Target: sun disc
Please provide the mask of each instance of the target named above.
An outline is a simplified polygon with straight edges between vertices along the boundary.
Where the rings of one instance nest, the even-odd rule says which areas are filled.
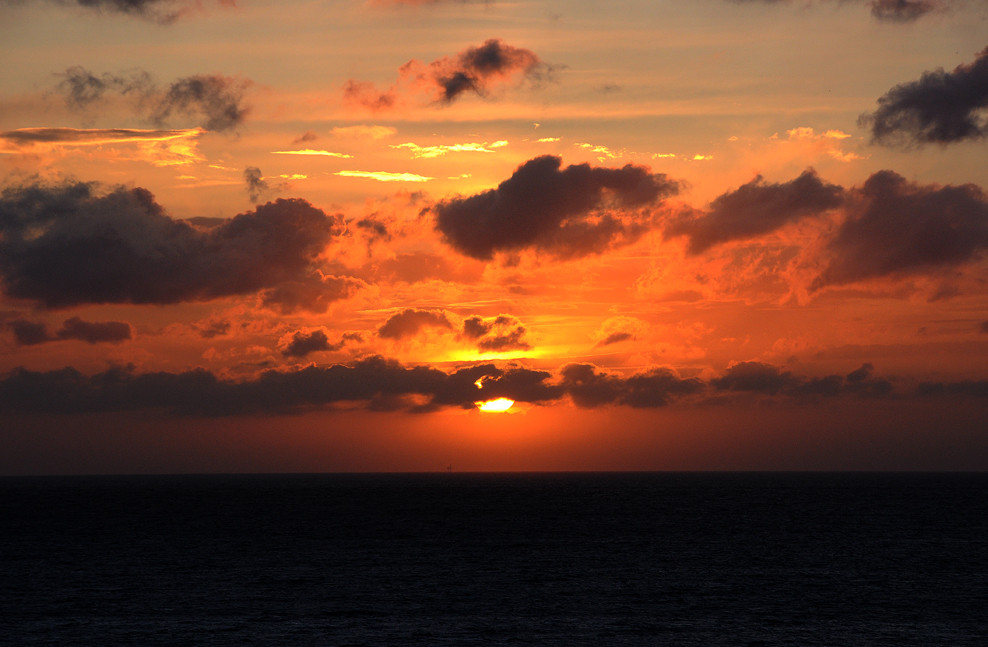
[[[507,398],[499,398],[491,400],[476,403],[476,405],[481,411],[490,412],[502,412],[506,411],[512,407],[515,401]]]

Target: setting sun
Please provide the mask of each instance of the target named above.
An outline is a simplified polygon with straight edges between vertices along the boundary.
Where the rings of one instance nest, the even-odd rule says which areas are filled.
[[[485,401],[477,403],[478,409],[485,412],[504,412],[510,409],[514,404],[514,400],[506,398],[498,398],[493,400]]]

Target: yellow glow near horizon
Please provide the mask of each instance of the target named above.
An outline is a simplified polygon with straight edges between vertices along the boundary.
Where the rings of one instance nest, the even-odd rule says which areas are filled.
[[[486,412],[504,412],[511,408],[514,404],[514,400],[502,397],[492,400],[475,403],[479,410]]]

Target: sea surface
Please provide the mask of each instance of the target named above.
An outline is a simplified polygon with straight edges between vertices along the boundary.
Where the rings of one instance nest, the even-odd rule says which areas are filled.
[[[441,474],[46,477],[0,478],[0,645],[490,645],[975,646],[988,646],[988,474],[801,473]]]

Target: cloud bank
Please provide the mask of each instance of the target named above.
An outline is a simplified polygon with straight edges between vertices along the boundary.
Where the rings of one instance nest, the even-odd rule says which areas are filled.
[[[329,215],[300,199],[278,199],[205,230],[168,217],[147,189],[118,187],[102,195],[92,183],[72,183],[54,187],[39,185],[9,188],[0,193],[0,278],[7,296],[35,301],[50,309],[93,303],[164,304],[262,292],[265,303],[285,309],[324,306],[327,299],[343,298],[358,287],[356,280],[321,275],[316,262],[321,251],[346,228],[340,215]]]
[[[682,377],[668,368],[652,368],[626,377],[609,373],[589,364],[569,364],[557,374],[518,366],[498,367],[493,364],[478,364],[446,372],[429,366],[408,366],[380,357],[369,357],[352,363],[266,371],[255,378],[239,382],[224,380],[201,368],[178,373],[156,372],[139,374],[119,366],[89,377],[72,368],[41,372],[18,368],[0,378],[0,411],[61,414],[154,409],[185,416],[223,416],[261,414],[286,414],[343,406],[379,410],[433,411],[445,407],[472,409],[476,402],[502,397],[542,406],[569,401],[581,408],[612,406],[659,408],[682,402],[719,404],[726,396],[750,402],[767,397],[800,401],[842,396],[867,397],[894,397],[892,382],[873,376],[870,363],[848,374],[812,378],[794,375],[768,363],[744,362],[730,366],[723,376],[708,381]],[[932,383],[919,387],[923,395],[954,395],[984,397],[988,391],[982,383]]]

